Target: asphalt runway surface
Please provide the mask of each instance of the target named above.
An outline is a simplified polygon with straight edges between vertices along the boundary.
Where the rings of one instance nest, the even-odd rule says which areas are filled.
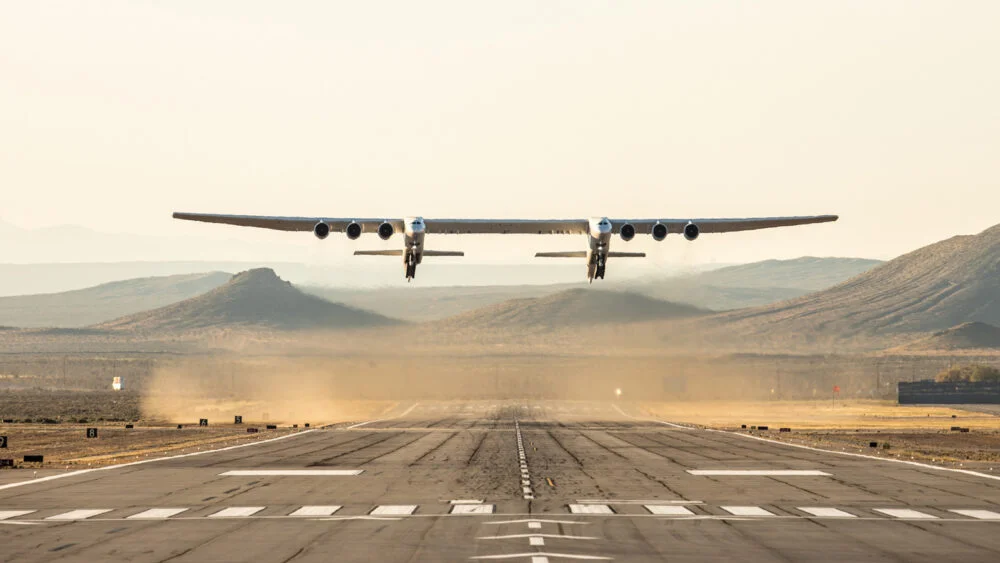
[[[568,561],[923,561],[1000,562],[1000,479],[787,446],[740,435],[635,418],[627,404],[511,401],[402,404],[382,420],[352,422],[242,447],[52,478],[6,479],[0,485],[0,561],[276,562],[339,561],[527,561],[533,563]]]

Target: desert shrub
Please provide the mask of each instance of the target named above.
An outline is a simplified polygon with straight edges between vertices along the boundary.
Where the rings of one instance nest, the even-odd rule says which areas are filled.
[[[974,365],[969,380],[974,382],[979,381],[983,381],[996,382],[1000,381],[1000,369],[989,366],[981,365]]]
[[[970,365],[957,366],[944,370],[936,375],[935,381],[940,382],[965,382],[969,381],[976,382],[985,381],[1000,382],[1000,370],[993,367],[980,364],[968,364]]]

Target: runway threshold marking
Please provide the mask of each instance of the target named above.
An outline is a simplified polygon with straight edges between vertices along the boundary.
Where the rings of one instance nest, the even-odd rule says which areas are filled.
[[[369,512],[369,515],[390,515],[394,516],[401,515],[412,515],[417,509],[418,505],[379,505]]]
[[[127,517],[127,519],[166,519],[189,510],[188,508],[152,508]]]
[[[695,514],[684,506],[678,505],[643,505],[651,514],[677,516],[692,516]]]
[[[528,533],[524,534],[515,534],[491,536],[481,536],[476,539],[488,540],[517,539],[532,538],[534,537],[555,539],[588,540],[596,540],[601,538],[590,536],[573,536],[557,534]]]
[[[22,516],[36,512],[35,510],[8,510],[4,511],[0,511],[0,521]]]
[[[774,514],[760,507],[754,506],[721,506],[722,509],[735,516],[775,516]]]
[[[976,519],[983,520],[1000,520],[1000,513],[995,512],[993,511],[977,509],[978,510],[950,510],[950,512]]]
[[[271,470],[263,469],[257,470],[232,470],[221,473],[220,476],[356,476],[362,474],[364,470],[338,470],[334,469],[326,470],[309,470],[275,469]]]
[[[823,471],[815,470],[687,470],[687,473],[698,476],[830,476],[830,474]]]
[[[259,506],[255,506],[251,507],[231,507],[212,514],[207,517],[211,518],[242,518],[249,517],[265,509],[267,507]]]
[[[576,514],[614,514],[614,511],[606,504],[569,504],[568,506],[571,513]]]
[[[603,556],[559,553],[553,552],[525,552],[523,553],[493,555],[487,555],[470,557],[471,560],[493,560],[522,559],[531,558],[533,563],[541,563],[548,560],[549,557],[561,559],[580,560],[593,560],[610,561],[614,558]]]
[[[328,506],[303,506],[288,515],[291,517],[319,517],[330,516],[334,514],[342,508],[342,506],[336,505],[332,505]]]
[[[48,517],[46,520],[53,520],[57,521],[70,520],[83,520],[95,516],[109,512],[113,509],[79,509]]]
[[[826,507],[798,507],[799,510],[816,517],[825,518],[856,518],[856,515],[847,512],[839,509]]]
[[[894,518],[903,519],[911,519],[924,520],[939,519],[935,516],[912,509],[876,509],[874,511]]]
[[[491,504],[459,504],[453,506],[450,511],[451,514],[492,514],[495,510],[495,505]]]

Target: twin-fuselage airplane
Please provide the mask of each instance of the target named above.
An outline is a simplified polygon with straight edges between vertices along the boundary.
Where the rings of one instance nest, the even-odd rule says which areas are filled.
[[[722,233],[837,221],[836,215],[789,217],[721,219],[610,219],[604,216],[585,219],[425,219],[418,217],[395,219],[361,219],[310,217],[281,217],[188,213],[176,212],[172,216],[177,219],[290,231],[312,231],[317,238],[325,239],[333,232],[343,232],[351,240],[357,239],[364,233],[377,233],[382,240],[389,240],[396,232],[402,232],[404,243],[402,250],[387,250],[355,251],[354,255],[402,256],[407,280],[414,278],[417,266],[425,256],[463,256],[464,252],[427,250],[424,246],[425,234],[575,234],[588,236],[589,248],[584,251],[554,252],[538,252],[535,257],[586,258],[588,279],[604,278],[608,258],[645,257],[644,252],[610,252],[611,237],[617,235],[627,242],[639,234],[650,235],[657,241],[663,241],[669,233],[681,234],[689,241],[695,240],[703,233]]]

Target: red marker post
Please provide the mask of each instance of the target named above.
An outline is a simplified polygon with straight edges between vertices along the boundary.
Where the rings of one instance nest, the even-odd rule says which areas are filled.
[[[832,400],[832,407],[835,407],[835,399],[837,394],[839,394],[840,390],[840,389],[839,385],[834,385],[833,387]]]

